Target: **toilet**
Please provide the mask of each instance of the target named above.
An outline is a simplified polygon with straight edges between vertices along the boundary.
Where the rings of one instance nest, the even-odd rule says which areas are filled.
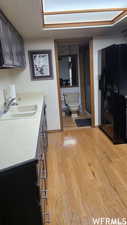
[[[66,101],[69,107],[71,112],[72,112],[72,117],[74,117],[75,115],[75,118],[77,114],[78,115],[80,107],[79,100],[79,93],[67,93],[66,96]]]

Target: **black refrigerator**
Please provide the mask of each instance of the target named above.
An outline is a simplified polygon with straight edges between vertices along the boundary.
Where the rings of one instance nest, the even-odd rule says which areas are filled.
[[[118,144],[125,143],[127,142],[127,108],[126,104],[127,100],[127,45],[125,44],[121,44],[119,45],[113,45],[101,50],[101,75],[99,83],[99,88],[101,92],[101,100],[100,104],[101,110],[101,123],[100,127],[103,132],[112,140],[114,144]]]

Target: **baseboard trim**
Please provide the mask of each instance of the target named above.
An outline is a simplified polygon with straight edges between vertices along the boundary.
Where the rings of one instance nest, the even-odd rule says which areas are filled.
[[[91,127],[93,126],[90,127],[89,126],[87,127],[76,127],[64,128],[63,130],[61,129],[53,130],[49,130],[48,133],[53,133],[65,131],[74,130],[82,129],[91,128],[99,128],[99,125],[95,126]]]
[[[59,129],[56,129],[58,130],[49,130],[48,133],[52,133],[61,132],[63,130]]]

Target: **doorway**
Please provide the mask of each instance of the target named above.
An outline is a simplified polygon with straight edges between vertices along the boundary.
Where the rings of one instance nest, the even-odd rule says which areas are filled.
[[[80,39],[76,40],[73,39],[69,40],[55,40],[55,47],[57,67],[57,74],[58,88],[60,108],[61,130],[65,129],[69,129],[83,127],[89,127],[94,126],[94,107],[93,84],[93,58],[92,41],[87,39],[87,40]]]

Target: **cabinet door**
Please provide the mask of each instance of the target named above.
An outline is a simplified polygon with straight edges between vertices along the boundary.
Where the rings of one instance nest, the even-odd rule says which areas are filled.
[[[41,207],[40,202],[39,189],[36,183],[37,182],[36,163],[37,162],[32,162],[27,164],[21,165],[9,170],[0,176],[0,185],[1,183],[0,192],[0,221],[0,225],[43,225],[42,220]]]
[[[25,55],[24,46],[24,42],[22,38],[19,33],[18,33],[14,27],[8,20],[0,10],[0,65],[2,68],[13,67],[25,67]]]
[[[15,29],[11,26],[11,44],[12,48],[13,60],[13,65],[17,67],[25,67],[25,58],[24,47],[24,43],[22,38]]]
[[[9,27],[9,31],[11,32],[9,32],[11,43],[12,52],[13,60],[13,65],[19,67],[17,66],[21,66],[20,65],[18,58],[18,41],[15,29],[10,25]]]
[[[25,67],[26,63],[25,58],[24,42],[21,36],[19,34],[18,36],[18,53],[20,65],[21,67]]]
[[[4,64],[3,66],[8,67],[6,66],[11,66],[13,65],[13,61],[12,50],[11,45],[10,34],[9,25],[5,18],[0,14],[0,32],[1,48],[1,53],[3,58],[3,62],[0,62],[1,65]]]
[[[1,67],[4,63],[3,53],[2,48],[1,39],[2,41],[2,19],[0,17],[0,65]]]

